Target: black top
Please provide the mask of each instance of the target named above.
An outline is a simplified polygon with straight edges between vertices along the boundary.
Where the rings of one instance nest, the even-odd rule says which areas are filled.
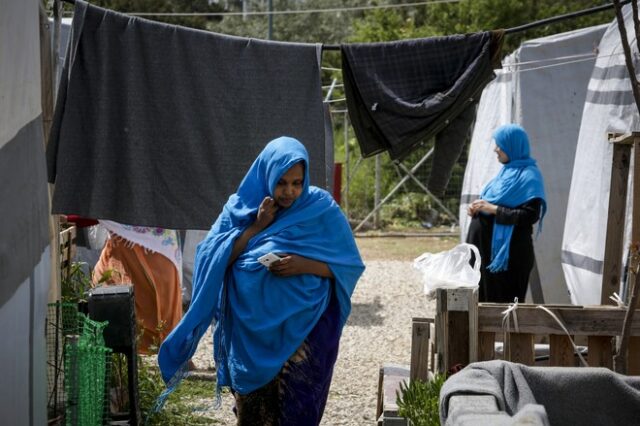
[[[487,302],[513,302],[513,297],[518,297],[519,301],[524,301],[528,282],[528,278],[534,262],[534,256],[532,238],[533,224],[539,220],[542,203],[542,199],[536,198],[515,208],[498,207],[496,215],[477,214],[472,220],[469,229],[467,242],[477,246],[482,259],[480,290],[480,301]],[[509,249],[509,261],[507,271],[492,273],[485,268],[491,263],[491,247],[494,223],[514,226]]]

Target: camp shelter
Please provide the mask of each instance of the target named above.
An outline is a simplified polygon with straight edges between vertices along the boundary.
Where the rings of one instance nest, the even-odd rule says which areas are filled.
[[[45,320],[49,288],[50,271],[49,216],[44,149],[41,75],[39,1],[25,0],[21,1],[3,1],[0,10],[0,215],[0,341],[0,414],[3,424],[44,425],[47,421],[47,399]]]
[[[562,242],[562,265],[572,302],[578,304],[600,304],[606,232],[607,228],[613,149],[607,138],[607,132],[625,133],[639,130],[638,110],[634,102],[617,24],[615,20],[609,25],[598,47],[598,55],[590,79],[578,138]],[[627,5],[623,10],[629,42],[635,59],[636,74],[640,63],[637,58],[638,52],[634,33],[631,6]],[[625,237],[623,243],[623,252],[625,256],[630,238],[632,186],[629,182],[625,215]]]
[[[496,175],[501,166],[493,150],[492,133],[498,126],[511,122],[521,124],[528,132],[531,144],[531,156],[535,158],[544,177],[548,209],[541,232],[534,241],[535,253],[540,286],[530,285],[534,302],[565,303],[570,301],[560,261],[560,251],[567,207],[567,195],[571,184],[572,168],[583,108],[599,42],[607,26],[602,25],[523,42],[517,50],[503,61],[503,70],[497,70],[497,78],[485,88],[478,108],[462,190],[460,212],[461,238],[466,239],[470,220],[466,212],[469,203],[476,199],[487,182]]]

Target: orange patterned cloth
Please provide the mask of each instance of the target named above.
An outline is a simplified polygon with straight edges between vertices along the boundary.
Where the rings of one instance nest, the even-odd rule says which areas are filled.
[[[140,337],[137,346],[138,352],[144,354],[155,353],[163,340],[179,322],[182,316],[182,300],[179,273],[173,262],[162,254],[151,251],[118,236],[114,236],[107,239],[99,260],[94,269],[93,276],[94,285],[97,285],[104,273],[112,270],[111,277],[102,284],[115,284],[132,283],[134,288],[135,312]]]

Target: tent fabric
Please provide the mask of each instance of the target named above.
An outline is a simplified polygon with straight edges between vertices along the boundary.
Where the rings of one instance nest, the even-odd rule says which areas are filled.
[[[39,38],[38,15],[33,12],[35,2],[31,0],[28,5],[10,4],[15,2],[3,2],[0,17],[0,26],[2,38],[0,42],[0,101],[0,148],[14,138],[19,131],[28,123],[37,118],[41,113],[40,65],[34,62],[34,52],[39,52]]]
[[[368,157],[388,150],[392,159],[398,159],[411,152],[415,145],[435,135],[475,102],[482,89],[493,77],[493,58],[499,56],[503,32],[482,32],[472,34],[378,43],[363,43],[345,44],[341,45],[343,78],[349,113],[363,156]]]
[[[562,265],[573,304],[601,304],[602,277],[609,201],[613,148],[607,139],[607,132],[626,133],[637,130],[640,125],[638,111],[633,99],[617,24],[615,19],[607,28],[598,49],[598,55],[589,84],[580,127],[561,247]],[[625,218],[625,232],[623,247],[627,248],[630,238],[632,186],[629,182],[628,197]],[[632,8],[627,4],[623,9],[627,33],[633,41]],[[632,53],[635,58],[636,71],[640,65],[636,43],[630,42]]]
[[[570,300],[560,259],[561,255],[562,236],[567,212],[567,195],[571,184],[573,160],[575,155],[583,106],[587,95],[588,84],[595,61],[595,52],[607,25],[601,25],[524,42],[517,51],[504,60],[503,69],[495,80],[488,85],[481,97],[462,189],[460,212],[461,235],[465,239],[470,221],[466,213],[467,205],[478,197],[479,192],[497,172],[500,166],[493,151],[494,145],[491,139],[491,132],[500,125],[512,122],[522,125],[530,135],[532,157],[536,159],[545,181],[545,190],[549,209],[545,217],[544,230],[534,241],[535,256],[545,303],[566,303]]]
[[[71,40],[63,71],[48,152],[49,180],[56,183],[53,204],[53,213],[69,213],[135,225],[157,226],[173,229],[208,229],[213,218],[218,215],[229,194],[233,193],[252,161],[268,141],[283,134],[294,136],[308,147],[312,165],[311,180],[314,185],[326,187],[325,134],[319,59],[320,45],[272,42],[228,36],[148,21],[99,8],[78,0],[75,8]]]
[[[0,413],[6,421],[28,425],[46,425],[47,394],[45,322],[50,272],[50,255],[48,221],[48,200],[41,100],[41,81],[39,1],[28,0],[16,2],[3,2],[0,14],[0,215],[0,321],[0,339],[4,347],[0,352],[0,375],[2,382],[0,389]]]
[[[18,134],[0,148],[0,201],[0,216],[2,220],[0,227],[0,282],[4,283],[0,288],[0,306],[9,298],[15,287],[29,277],[34,266],[38,263],[42,253],[49,243],[48,222],[48,191],[46,183],[46,168],[44,156],[44,146],[42,120],[40,116],[24,125]]]
[[[532,367],[500,360],[472,363],[464,369],[448,378],[440,392],[440,416],[442,424],[450,425],[447,418],[450,398],[455,395],[491,395],[495,397],[499,410],[513,417],[524,409],[539,405],[544,407],[549,422],[544,424],[561,425],[623,425],[636,424],[640,413],[640,378],[618,374],[605,368],[587,367],[582,368],[568,367]]]

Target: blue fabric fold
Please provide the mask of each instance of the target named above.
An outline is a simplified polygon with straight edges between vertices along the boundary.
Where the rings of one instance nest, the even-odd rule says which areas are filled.
[[[303,145],[293,138],[281,137],[270,142],[256,159],[235,193],[230,197],[206,238],[197,247],[195,261],[192,304],[182,320],[160,346],[158,360],[163,379],[173,385],[180,368],[194,353],[200,338],[215,318],[214,351],[219,387],[228,386],[242,394],[248,393],[268,383],[309,334],[329,303],[333,285],[340,308],[340,329],[344,326],[351,309],[350,298],[364,267],[347,220],[329,193],[322,189],[309,185],[309,164],[307,152]],[[290,167],[300,162],[305,164],[304,182],[301,196],[289,208],[279,210],[274,221],[248,242],[244,251],[231,266],[227,267],[234,241],[255,220],[258,208],[264,197],[273,195],[277,182]],[[256,260],[268,252],[295,254],[326,263],[334,274],[334,280],[308,274],[282,278],[270,272]]]
[[[542,175],[534,159],[530,157],[529,139],[525,131],[521,126],[514,124],[508,124],[498,128],[493,135],[496,144],[509,158],[509,162],[505,163],[498,174],[487,184],[480,195],[480,198],[496,205],[511,208],[515,208],[536,198],[541,199],[542,205],[538,228],[539,233],[542,228],[542,222],[547,209]],[[491,252],[491,262],[486,268],[491,272],[498,272],[507,270],[508,266],[510,244],[514,226],[496,223],[493,228]]]

